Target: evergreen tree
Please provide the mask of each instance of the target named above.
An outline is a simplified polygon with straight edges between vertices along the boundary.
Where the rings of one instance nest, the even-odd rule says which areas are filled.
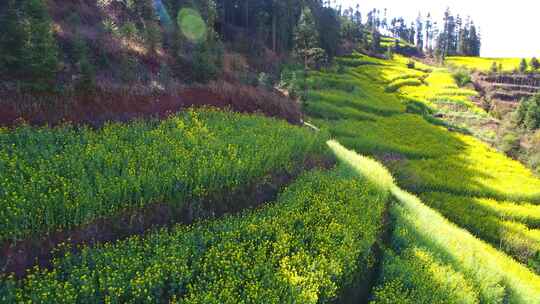
[[[431,52],[431,41],[433,33],[433,25],[430,13],[427,14],[425,25],[425,49],[427,52]]]
[[[437,49],[438,39],[440,35],[440,31],[439,24],[437,21],[434,21],[432,27],[432,29],[430,33],[430,52],[432,53],[436,53]]]
[[[443,39],[444,48],[443,53],[443,57],[454,55],[456,54],[457,45],[456,42],[457,41],[456,36],[456,25],[454,16],[451,13],[449,7],[445,13],[445,29]]]
[[[415,44],[415,40],[416,34],[415,26],[414,22],[412,22],[409,29],[409,33],[407,41],[412,44],[414,45]]]
[[[529,130],[535,130],[539,128],[540,128],[540,97],[538,96],[537,96],[530,99],[527,104],[527,109],[526,114],[524,120],[524,126]]]
[[[338,48],[340,40],[340,21],[336,10],[328,7],[321,7],[316,10],[315,14],[314,14],[317,26],[317,31],[319,35],[320,45],[325,52],[329,59],[331,59],[337,55]]]
[[[458,32],[458,39],[457,54],[461,56],[465,56],[469,54],[470,54],[470,45],[469,41],[470,41],[469,33],[470,23],[470,19],[468,18],[465,22],[465,24],[461,26]]]
[[[540,69],[540,61],[535,57],[533,57],[530,62],[530,65],[533,70],[536,71]]]
[[[0,16],[0,28],[2,29],[0,32],[0,71],[4,70],[4,72],[11,73],[17,70],[23,65],[22,60],[22,53],[24,48],[24,44],[27,40],[28,35],[27,31],[25,31],[21,21],[24,17],[23,8],[20,2],[16,0],[9,0]]]
[[[522,59],[519,66],[519,70],[521,73],[525,73],[527,71],[528,65],[526,59]]]
[[[86,41],[82,38],[81,34],[77,32],[73,42],[73,51],[74,62],[78,68],[78,70],[80,77],[76,84],[76,89],[79,91],[88,91],[92,90],[95,86],[95,67],[91,62],[89,56],[89,49]]]
[[[397,36],[397,18],[393,18],[391,21],[390,31],[392,35],[392,37],[396,38]]]
[[[540,128],[540,95],[537,95],[531,98],[523,100],[519,105],[518,109],[516,111],[517,121],[518,125],[525,128],[529,130],[534,130]]]
[[[58,62],[58,50],[56,40],[53,34],[52,25],[52,21],[48,13],[46,5],[42,0],[30,0],[18,1],[10,0],[7,5],[5,16],[2,21],[3,29],[0,38],[0,67],[5,70],[16,78],[23,81],[22,84],[30,89],[43,90],[48,90],[54,85]]]
[[[470,26],[468,43],[467,48],[468,52],[464,55],[475,56],[480,56],[481,44],[481,40],[480,36],[477,32],[476,26],[471,21],[471,26]]]
[[[313,56],[315,52],[314,49],[320,48],[319,45],[319,34],[317,30],[313,15],[311,11],[307,6],[302,11],[298,24],[295,29],[294,34],[294,50],[296,54],[302,61],[304,65],[305,69],[307,69],[313,60]]]
[[[423,23],[421,15],[419,14],[416,20],[416,45],[417,47],[421,52],[424,48],[423,33]]]
[[[372,39],[370,49],[373,53],[378,53],[380,49],[381,37],[380,33],[377,30],[373,29],[371,33],[372,37]]]
[[[356,9],[354,13],[354,17],[353,22],[359,27],[363,26],[362,25],[362,17],[359,4],[357,4],[356,7]]]
[[[370,11],[369,10],[367,17],[367,21],[366,25],[368,29],[373,30],[375,27],[376,22],[375,21],[375,9],[374,9]]]
[[[388,28],[388,15],[387,17],[388,10],[386,7],[384,10],[384,15],[381,26],[382,26],[383,29],[387,30]]]

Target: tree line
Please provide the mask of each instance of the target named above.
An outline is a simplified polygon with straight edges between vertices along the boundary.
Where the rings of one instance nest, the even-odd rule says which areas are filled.
[[[374,9],[368,12],[365,27],[370,29],[374,28],[378,31],[384,33],[389,33],[393,38],[398,38],[416,46],[419,50],[424,52],[429,55],[433,55],[442,58],[449,56],[479,56],[481,47],[481,37],[477,27],[471,17],[462,18],[460,15],[453,15],[449,8],[445,12],[442,22],[434,20],[430,12],[424,16],[420,13],[415,21],[408,22],[402,17],[394,17],[390,18],[388,15],[388,9]],[[361,15],[358,6],[355,11],[351,8],[345,10],[345,15],[351,18],[361,19]]]
[[[306,66],[325,64],[343,52],[343,46],[347,44],[377,52],[385,52],[380,46],[381,35],[385,35],[408,42],[422,52],[442,57],[454,55],[478,56],[480,52],[480,36],[474,23],[470,18],[463,19],[447,10],[440,27],[428,14],[410,23],[401,17],[390,18],[387,10],[372,9],[364,19],[359,6],[345,9],[331,5],[329,0],[118,0],[134,17],[134,21],[124,25],[110,24],[104,21],[98,33],[122,35],[133,35],[138,32],[153,54],[159,47],[177,61],[170,73],[188,73],[196,81],[202,82],[216,77],[219,72],[225,47],[235,46],[239,51],[261,58],[268,49],[282,57],[293,57]],[[20,79],[36,88],[47,88],[54,84],[56,75],[65,60],[70,61],[90,84],[97,65],[101,62],[103,69],[109,63],[104,56],[90,52],[89,42],[76,31],[76,38],[67,45],[59,44],[46,0],[9,0],[0,4],[0,68],[0,72],[13,78]],[[188,6],[198,13],[207,29],[203,40],[191,41],[181,29],[181,11]],[[120,68],[129,67],[131,60],[121,63]],[[79,21],[69,25],[76,27]]]

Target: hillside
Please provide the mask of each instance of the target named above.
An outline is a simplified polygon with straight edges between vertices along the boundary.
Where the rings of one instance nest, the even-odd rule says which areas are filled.
[[[50,24],[51,33],[34,36],[57,41],[59,67],[51,83],[32,74],[2,74],[0,90],[5,98],[0,118],[0,303],[479,303],[540,304],[540,180],[534,161],[540,150],[540,98],[536,93],[538,75],[533,68],[514,72],[523,60],[456,56],[479,54],[480,41],[473,22],[449,32],[450,11],[445,19],[445,31],[436,38],[431,30],[396,17],[384,27],[379,9],[371,11],[364,23],[358,9],[337,9],[320,2],[270,1],[178,1],[25,1],[0,4],[12,11],[0,14],[0,23],[12,25],[14,13],[29,26],[19,33],[34,38],[33,22]],[[82,58],[75,60],[69,44],[84,40],[86,55],[96,64],[90,87],[78,87],[85,76]],[[124,69],[125,59],[137,61],[137,72],[130,81],[110,72]],[[9,56],[0,56],[0,69],[12,69],[30,57]],[[152,26],[164,40],[148,49]],[[161,77],[163,65],[174,67],[167,87]],[[198,60],[216,71],[209,79],[196,79],[207,71]],[[0,34],[0,49],[16,40]],[[95,60],[107,55],[112,60],[100,67]],[[220,46],[220,54],[208,54],[209,45]],[[27,46],[43,45],[23,38]],[[511,101],[502,98],[501,91],[513,96]],[[504,67],[491,72],[494,61]],[[100,32],[107,23],[112,32]],[[513,103],[502,111],[501,102]],[[234,45],[252,40],[252,45]],[[224,63],[206,61],[215,57]]]
[[[134,299],[154,294],[197,302],[201,298],[223,299],[271,297],[285,301],[285,286],[295,286],[299,292],[288,295],[302,302],[324,302],[337,296],[368,297],[375,303],[393,303],[398,297],[415,304],[419,301],[432,303],[454,298],[457,302],[485,302],[536,303],[540,296],[540,278],[538,274],[537,205],[540,201],[540,180],[521,164],[504,156],[473,137],[455,131],[431,116],[427,109],[449,109],[448,96],[468,96],[469,90],[449,87],[453,81],[442,68],[429,68],[419,63],[417,69],[406,68],[407,59],[398,56],[393,60],[383,60],[357,54],[338,59],[345,72],[337,73],[331,69],[309,74],[310,94],[306,108],[312,123],[322,128],[320,135],[293,126],[282,135],[267,128],[284,128],[275,121],[222,114],[216,112],[184,114],[149,132],[161,131],[163,138],[180,126],[195,140],[178,160],[190,161],[190,155],[201,149],[208,157],[203,162],[212,166],[231,165],[231,160],[224,161],[214,144],[206,148],[196,148],[199,137],[227,138],[229,149],[235,140],[212,127],[213,121],[231,126],[239,140],[238,162],[248,164],[244,175],[240,166],[223,167],[210,175],[201,170],[201,178],[184,184],[194,186],[193,190],[186,189],[190,201],[197,202],[196,195],[215,197],[212,204],[204,203],[189,213],[203,215],[214,209],[228,210],[222,199],[228,184],[243,188],[244,182],[274,171],[289,162],[314,157],[322,148],[326,132],[337,141],[329,144],[342,165],[328,173],[318,172],[301,177],[269,206],[243,214],[185,228],[181,225],[111,244],[85,248],[75,255],[69,253],[54,262],[51,270],[35,268],[32,275],[18,282],[9,279],[3,283],[3,299],[23,299],[30,295],[42,297],[41,288],[49,290],[49,299],[81,299],[80,280],[108,280],[106,285],[85,286],[103,292],[121,283],[125,285],[113,293],[91,293],[84,296],[96,299]],[[64,204],[58,205],[58,195],[51,193],[49,206],[56,205],[42,220],[31,213],[18,211],[22,206],[16,199],[3,219],[13,219],[12,224],[4,224],[4,237],[28,235],[93,221],[93,214],[116,214],[112,208],[83,207],[78,197],[88,196],[76,185],[74,189],[64,188]],[[159,187],[132,180],[146,190],[136,194],[130,187],[102,192],[99,196],[106,200],[100,206],[133,201],[141,208],[146,201],[177,202],[187,201],[166,184],[166,166],[152,179],[148,169],[138,168],[150,180],[161,180]],[[67,129],[43,130],[25,128],[3,131],[4,148],[17,143],[17,149],[3,150],[3,155],[20,155],[13,165],[22,166],[24,154],[29,170],[34,161],[60,169],[53,160],[43,162],[47,150],[31,152],[30,147],[22,145],[21,136],[32,136],[38,144],[66,132],[78,137],[79,131]],[[116,171],[104,172],[93,183],[120,177],[129,182],[130,169],[123,174],[121,162],[159,165],[142,154],[140,160],[132,159],[128,145],[125,153],[120,153]],[[136,147],[139,130],[129,137],[118,133],[149,126],[110,125],[103,131],[109,139],[133,138],[128,144]],[[263,140],[269,148],[265,148],[245,136],[257,129],[268,133],[281,142],[282,155],[275,150],[267,135],[249,135]],[[216,278],[231,279],[237,276],[251,276],[256,288],[245,295],[245,280],[229,281],[225,286]],[[44,190],[19,190],[12,189],[9,193],[29,201]],[[485,115],[474,105],[456,97],[455,102],[465,112]],[[72,163],[64,160],[59,182],[80,164],[80,159]],[[366,262],[375,241],[380,252],[372,256],[382,264],[373,268]],[[189,288],[176,291],[159,282],[187,281]],[[377,286],[369,297],[365,291],[351,292],[372,281]],[[262,168],[256,162],[269,157],[277,159],[274,167]],[[64,151],[55,152],[68,157],[80,149],[66,142]],[[200,128],[189,130],[191,124],[208,124],[208,135],[198,135]],[[105,149],[111,146],[95,135],[83,135]],[[207,270],[204,276],[192,272],[200,266]],[[164,144],[159,162],[166,155],[172,155]],[[347,148],[372,157],[380,162],[361,157]],[[204,247],[191,250],[194,238]],[[165,258],[168,263],[162,264],[162,253],[178,253]],[[306,271],[307,264],[316,265],[317,272]],[[116,161],[108,158],[104,149],[103,160],[113,165]],[[87,166],[100,167],[94,156]],[[331,279],[333,288],[325,287],[324,278]],[[34,180],[50,175],[51,169],[46,175],[36,172]],[[105,187],[89,185],[88,191],[94,191]],[[400,190],[397,185],[415,194],[417,198]],[[13,173],[6,176],[14,181],[20,179]],[[258,265],[248,272],[244,264]],[[256,127],[256,122],[268,124],[265,128]],[[82,149],[92,151],[89,141]],[[165,193],[171,193],[176,199],[166,198]],[[192,263],[183,264],[188,254]],[[284,287],[267,289],[268,284]],[[265,273],[277,266],[275,274]],[[282,232],[266,228],[281,227]],[[33,220],[18,220],[23,215]],[[27,183],[13,183],[14,188]],[[147,210],[138,216],[149,216]],[[389,213],[383,217],[385,207]],[[172,171],[173,176],[183,176]]]

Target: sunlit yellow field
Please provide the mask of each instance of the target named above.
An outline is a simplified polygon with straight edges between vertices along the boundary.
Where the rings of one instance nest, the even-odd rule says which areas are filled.
[[[489,119],[488,114],[470,100],[478,94],[470,88],[458,86],[451,71],[445,68],[430,67],[417,63],[414,68],[407,67],[408,58],[395,56],[393,60],[376,59],[356,54],[348,59],[346,82],[356,88],[354,95],[345,95],[325,88],[315,89],[307,107],[309,114],[318,112],[317,104],[334,105],[338,110],[331,120],[323,120],[319,114],[315,123],[326,129],[345,147],[374,157],[387,165],[399,185],[419,195],[431,207],[473,235],[527,265],[530,271],[487,245],[472,245],[479,255],[488,254],[494,257],[477,263],[486,265],[485,271],[492,271],[491,263],[507,264],[516,271],[512,274],[496,275],[479,283],[470,273],[476,266],[469,264],[466,271],[461,264],[447,264],[431,250],[417,246],[421,239],[435,237],[434,234],[424,234],[427,228],[414,224],[413,218],[426,216],[426,224],[431,221],[425,212],[434,212],[419,201],[409,206],[426,210],[410,218],[409,210],[396,211],[395,215],[403,224],[404,233],[420,233],[420,239],[408,240],[411,251],[399,257],[388,254],[387,267],[412,267],[408,273],[416,273],[419,277],[428,278],[429,274],[421,272],[412,265],[425,263],[445,275],[440,278],[454,283],[463,271],[469,283],[459,287],[464,289],[477,284],[494,284],[480,289],[476,286],[470,294],[459,294],[466,299],[475,299],[480,302],[503,298],[510,289],[516,303],[526,303],[539,292],[518,284],[520,276],[532,276],[531,272],[539,272],[536,255],[540,250],[540,234],[537,217],[540,200],[540,179],[522,164],[505,156],[474,137],[460,132],[451,132],[448,125],[431,117],[428,112],[459,113],[478,119]],[[445,243],[456,241],[451,237],[441,236],[439,240],[450,254],[468,263],[456,250],[464,250]],[[316,74],[321,79],[340,80],[331,70]],[[413,299],[425,299],[428,303],[438,298],[423,298],[420,286]],[[440,284],[436,282],[426,283],[427,279],[417,283],[429,289]],[[392,294],[388,290],[396,287],[389,284],[381,294]],[[394,272],[387,277],[402,277]],[[347,113],[354,108],[355,117]],[[370,116],[365,118],[359,115],[364,112]],[[445,299],[450,294],[437,295]],[[449,229],[459,234],[456,227]],[[361,61],[368,64],[350,64]],[[328,106],[324,111],[333,111]]]
[[[475,69],[481,71],[489,71],[491,68],[494,62],[498,65],[496,66],[502,65],[502,71],[512,71],[519,68],[520,63],[523,58],[493,58],[471,57],[448,57],[445,64],[465,67],[469,69]],[[528,64],[531,59],[526,58]]]

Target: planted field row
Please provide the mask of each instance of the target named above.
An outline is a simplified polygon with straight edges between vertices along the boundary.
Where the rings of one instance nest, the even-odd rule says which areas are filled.
[[[404,112],[405,107],[397,97],[383,98],[389,95],[377,84],[372,82],[373,75],[366,75],[357,73],[356,70],[350,69],[344,73],[338,75],[331,71],[312,72],[308,81],[310,88],[308,99],[308,106],[311,100],[315,101],[324,100],[337,106],[346,106],[354,108],[364,112],[380,115],[388,116]]]
[[[127,124],[111,123],[98,130],[83,127],[63,126],[54,128],[21,126],[12,130],[0,129],[0,241],[24,238],[34,235],[61,230],[88,223],[96,219],[117,214],[126,209],[141,208],[154,203],[166,203],[180,210],[188,202],[195,202],[206,197],[219,197],[246,184],[251,184],[272,172],[291,170],[311,154],[323,153],[324,142],[320,135],[273,119],[207,110],[188,110],[164,120],[135,121]]]
[[[540,272],[540,205],[522,204],[511,202],[500,202],[490,199],[475,198],[468,196],[458,196],[446,193],[423,193],[421,196],[424,202],[460,226],[465,228],[478,237],[489,242],[497,248],[509,254],[538,273]]]
[[[387,170],[382,164],[348,150],[336,142],[331,142],[330,146],[337,156],[341,160],[358,174],[374,184],[381,190],[391,192],[396,200],[390,207],[392,236],[384,257],[379,285],[373,292],[373,303],[540,303],[540,277],[516,261],[476,238],[468,232],[457,227],[435,211],[426,206],[416,197],[398,188]],[[502,207],[500,212],[511,212]]]
[[[35,268],[24,280],[18,281],[5,277],[0,286],[0,299],[4,302],[77,303],[149,303],[170,302],[193,303],[229,303],[241,301],[255,303],[328,303],[336,300],[349,289],[364,284],[372,265],[372,248],[379,233],[388,193],[357,177],[348,170],[342,168],[327,172],[311,172],[300,178],[280,195],[278,201],[263,208],[220,220],[204,222],[190,226],[176,226],[169,231],[160,230],[143,237],[133,237],[125,241],[83,249],[79,255],[68,254],[56,260],[51,270]]]
[[[461,227],[469,229],[472,234],[516,258],[514,260],[445,221],[451,227],[444,231],[436,229],[442,224],[428,216],[402,208],[392,211],[398,227],[392,245],[385,258],[384,286],[376,294],[377,303],[395,303],[395,298],[403,299],[403,303],[447,303],[453,301],[457,303],[498,303],[507,297],[510,303],[534,303],[539,298],[540,282],[531,270],[538,270],[539,238],[537,216],[540,199],[540,180],[521,164],[501,154],[475,138],[434,125],[421,108],[407,107],[405,113],[383,116],[372,110],[370,119],[359,119],[346,113],[348,108],[354,108],[354,103],[371,104],[371,99],[360,96],[356,99],[346,99],[347,107],[341,106],[342,101],[325,98],[313,99],[314,104],[333,102],[338,109],[333,120],[324,120],[317,116],[316,124],[327,130],[348,148],[376,157],[388,167],[400,185],[415,193],[419,193],[426,202]],[[457,87],[449,72],[436,69],[426,80],[426,85],[414,88],[405,86],[399,92],[403,98],[418,100],[425,105],[430,105],[429,97],[453,96],[465,100],[473,93]],[[393,78],[399,79],[394,66],[402,64],[394,60],[368,67],[350,68],[348,72],[357,74],[358,87],[372,90],[365,82],[387,83]],[[421,226],[413,227],[415,217],[424,218]],[[318,97],[331,96],[328,90],[319,90]],[[430,209],[414,199],[416,209]],[[482,271],[488,281],[492,276],[494,284],[482,282]],[[392,101],[398,95],[382,92]],[[379,88],[363,95],[381,94]],[[381,100],[372,103],[375,107],[387,98],[381,95]],[[408,234],[416,234],[415,239],[405,238]],[[434,218],[443,218],[431,209]],[[473,251],[472,261],[462,254],[470,255]],[[372,80],[362,74],[371,74]],[[476,255],[489,257],[477,259]],[[466,235],[461,245],[462,234]]]
[[[389,153],[392,170],[398,172],[397,176],[408,189],[416,192],[427,191],[450,191],[456,193],[481,197],[493,197],[506,200],[540,202],[540,180],[521,164],[506,157],[474,138],[457,133],[452,133],[443,128],[432,125],[418,115],[398,113],[390,116],[377,115],[377,111],[370,111],[370,119],[359,120],[352,116],[343,115],[341,120],[337,118],[330,122],[324,123],[332,134],[349,147],[362,152],[382,157]],[[330,90],[320,90],[314,93],[313,104],[331,103],[343,111],[353,107],[361,115],[362,109],[353,105],[370,105],[377,108],[386,100],[394,101],[396,96],[374,88],[363,74],[368,74],[381,84],[400,76],[395,71],[404,71],[405,65],[399,57],[395,60],[374,59],[381,63],[367,67],[349,68],[359,74],[356,80],[362,93],[355,98],[337,94]],[[424,87],[434,95],[442,94],[466,98],[473,92],[458,88],[448,71],[438,70],[431,73],[426,80],[428,85]],[[424,94],[416,95],[412,92],[404,91],[405,96],[424,100],[429,97]],[[373,96],[379,96],[378,100],[374,100]],[[329,77],[337,78],[330,73]],[[346,101],[346,108],[342,107]]]
[[[447,64],[457,66],[463,67],[468,69],[472,69],[484,72],[490,71],[494,62],[499,68],[499,65],[502,66],[502,70],[506,72],[510,72],[515,70],[519,68],[520,62],[523,58],[494,58],[472,57],[448,57],[446,60]]]
[[[453,151],[453,153],[429,159],[410,160],[401,170],[403,185],[414,192],[450,192],[456,194],[492,198],[503,200],[531,202],[536,204],[540,203],[540,179],[522,164],[498,152],[473,137],[458,134],[454,134],[454,141],[460,143],[464,148]]]
[[[425,205],[417,198],[395,187],[393,192],[399,202],[391,210],[394,227],[392,240],[386,253],[380,286],[376,289],[374,303],[394,303],[390,299],[399,299],[404,303],[540,303],[540,277],[521,264],[471,235],[470,233],[455,226],[435,211]]]

